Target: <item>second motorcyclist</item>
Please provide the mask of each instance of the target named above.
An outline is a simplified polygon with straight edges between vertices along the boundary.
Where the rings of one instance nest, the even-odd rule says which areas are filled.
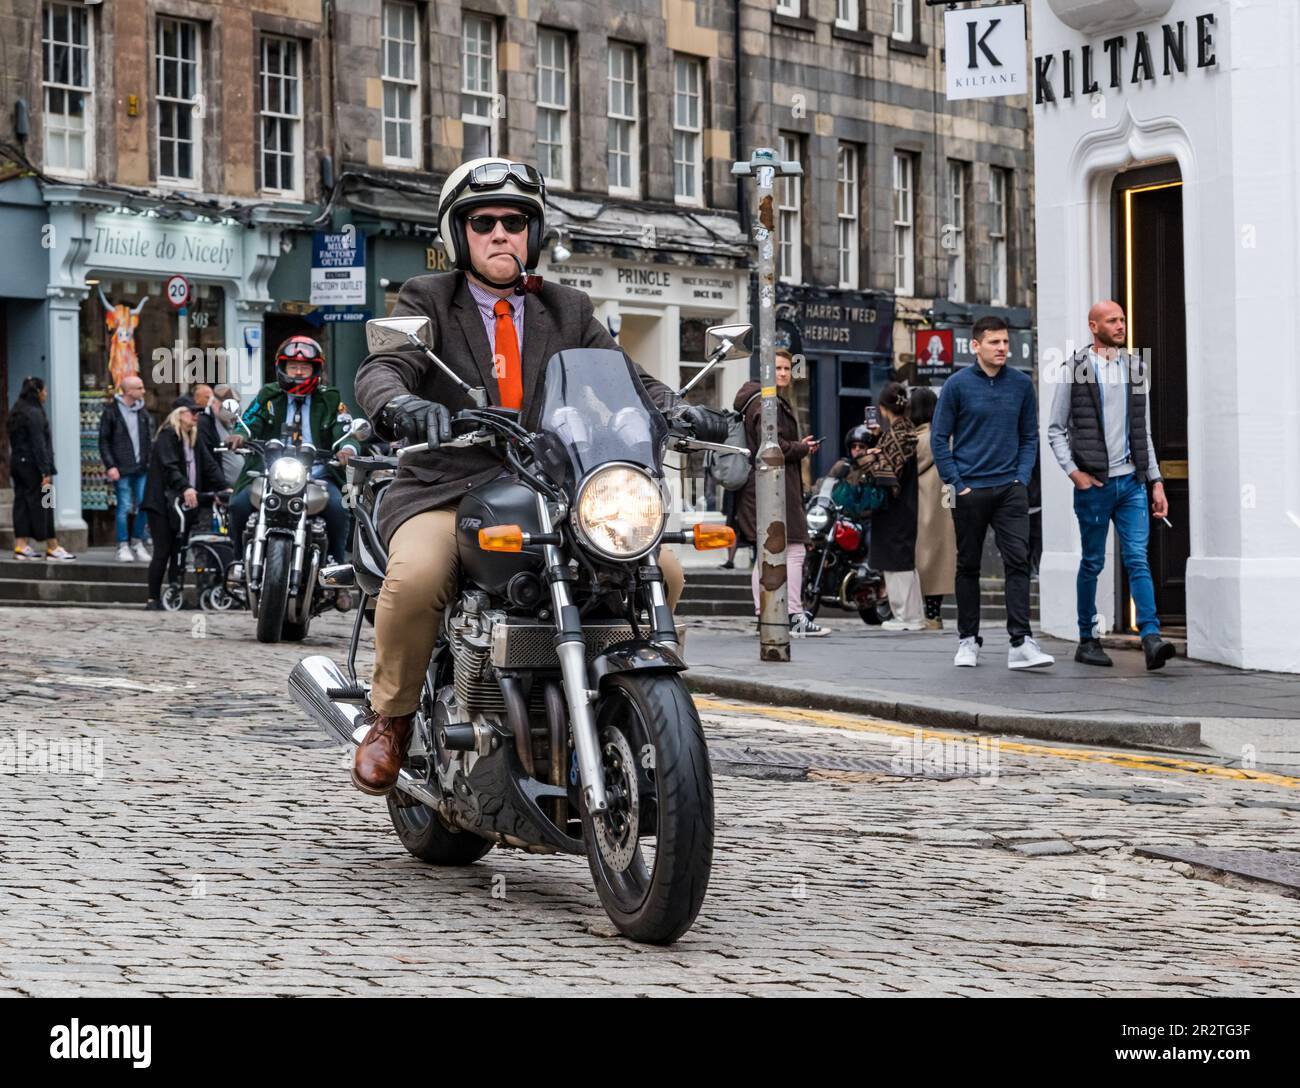
[[[341,400],[339,391],[323,383],[325,359],[321,345],[309,336],[290,336],[277,349],[275,367],[276,381],[263,386],[242,418],[241,433],[257,440],[279,439],[288,432],[293,441],[314,445],[318,450],[329,451],[348,431],[339,415]],[[329,498],[324,512],[330,556],[337,562],[345,560],[349,517],[343,503],[340,487],[343,477],[341,470],[317,464],[311,472],[325,487]],[[230,504],[230,532],[236,556],[243,558],[243,530],[253,510],[249,488],[252,472],[263,468],[258,457],[247,457],[236,486],[236,493]],[[357,442],[349,437],[333,455],[342,463],[360,450]]]

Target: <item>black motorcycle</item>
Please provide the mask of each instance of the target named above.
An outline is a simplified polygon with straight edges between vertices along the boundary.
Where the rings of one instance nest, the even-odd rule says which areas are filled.
[[[867,561],[869,546],[869,526],[864,519],[850,517],[832,496],[837,481],[834,477],[825,477],[808,503],[805,512],[808,540],[803,571],[801,598],[804,608],[815,617],[823,603],[856,612],[867,625],[876,626],[891,618],[892,614],[888,601],[883,574],[871,568]]]
[[[294,444],[288,439],[245,440],[235,453],[262,456],[264,471],[253,474],[250,490],[253,512],[245,529],[243,563],[232,565],[229,581],[241,582],[255,620],[257,641],[268,643],[306,638],[312,619],[330,607],[347,612],[353,605],[350,591],[320,586],[317,575],[327,559],[327,532],[323,516],[329,496],[323,482],[312,478],[311,470],[315,464],[337,465],[332,452],[349,437],[364,441],[371,434],[368,420],[356,419],[348,433],[327,452],[308,443]]]
[[[462,580],[458,599],[449,607],[427,675],[406,761],[386,803],[399,838],[411,855],[437,865],[470,865],[498,844],[532,852],[586,854],[600,901],[619,931],[638,942],[671,943],[691,926],[703,900],[711,871],[714,792],[701,722],[681,675],[685,668],[657,557],[660,544],[693,542],[697,548],[727,547],[734,534],[724,526],[697,525],[691,533],[665,531],[669,508],[662,466],[664,451],[731,448],[697,441],[654,406],[622,352],[596,349],[563,350],[547,362],[539,430],[530,434],[511,410],[487,407],[483,390],[467,387],[431,352],[425,318],[372,320],[367,329],[371,351],[420,348],[478,405],[454,415],[452,449],[480,445],[499,451],[506,473],[466,493],[457,508]],[[356,745],[366,734],[361,708],[368,694],[354,670],[364,608],[358,611],[345,672],[323,655],[304,659],[289,678],[298,705],[337,738]],[[379,594],[387,558],[374,519],[399,458],[359,456],[347,466],[357,523],[352,564],[329,567],[320,576],[327,585],[358,585],[369,598]],[[748,325],[709,330],[717,346],[709,363],[748,355]]]

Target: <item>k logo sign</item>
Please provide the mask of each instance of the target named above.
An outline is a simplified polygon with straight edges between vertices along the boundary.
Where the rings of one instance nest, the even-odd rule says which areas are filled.
[[[1021,3],[1002,6],[945,11],[945,42],[947,77],[947,98],[951,100],[1017,95],[1028,93],[1025,8]]]

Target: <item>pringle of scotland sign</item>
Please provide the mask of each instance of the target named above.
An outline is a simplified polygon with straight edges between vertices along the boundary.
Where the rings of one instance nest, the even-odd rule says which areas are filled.
[[[1000,6],[946,11],[944,18],[946,69],[946,95],[949,100],[1019,95],[1027,93],[1026,26],[1025,9],[1023,3]]]
[[[1148,28],[1129,34],[1117,34],[1105,39],[1097,47],[1089,43],[1034,58],[1036,104],[1053,103],[1101,94],[1107,89],[1122,91],[1126,85],[1156,84],[1161,78],[1187,74],[1190,70],[1216,68],[1216,20],[1212,12],[1196,16],[1193,26],[1185,20],[1162,24],[1158,31]]]

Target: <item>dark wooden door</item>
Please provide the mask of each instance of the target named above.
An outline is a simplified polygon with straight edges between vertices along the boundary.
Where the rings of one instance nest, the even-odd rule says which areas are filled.
[[[7,304],[0,300],[0,489],[10,487],[9,466],[8,415],[10,399],[9,394],[7,347],[8,347],[7,319]]]
[[[1131,346],[1135,352],[1144,352],[1151,369],[1151,419],[1154,444],[1165,481],[1171,527],[1153,518],[1149,554],[1158,611],[1165,626],[1185,625],[1186,612],[1185,571],[1190,549],[1190,514],[1189,510],[1186,333],[1182,187],[1179,181],[1154,181],[1119,191],[1123,244],[1127,247],[1120,265],[1123,291],[1119,298],[1128,313]],[[1117,614],[1129,620],[1127,578],[1122,585],[1123,607]]]

